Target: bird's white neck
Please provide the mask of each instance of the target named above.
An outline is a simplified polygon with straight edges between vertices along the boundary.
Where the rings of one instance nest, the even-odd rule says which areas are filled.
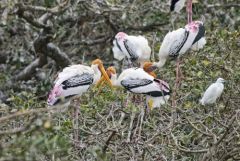
[[[98,65],[92,65],[91,68],[93,69],[94,73],[94,82],[92,83],[96,83],[99,79],[100,81],[101,75],[101,71],[99,69]]]
[[[161,58],[158,62],[154,62],[153,65],[158,67],[161,68],[165,63],[167,59],[165,58]]]
[[[118,81],[117,74],[112,74],[111,77],[111,81],[113,86],[119,86]]]

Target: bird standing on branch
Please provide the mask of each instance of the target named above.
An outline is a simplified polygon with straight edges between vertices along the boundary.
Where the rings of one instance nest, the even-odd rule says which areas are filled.
[[[151,75],[145,71],[141,68],[130,68],[125,70],[120,74],[118,78],[117,77],[116,71],[114,67],[110,67],[106,70],[108,74],[111,79],[113,86],[120,87],[122,87],[129,91],[133,93],[147,95],[146,103],[148,108],[151,109],[156,107],[160,107],[163,103],[164,105],[170,97],[170,88],[168,84],[164,81],[159,79],[156,79]],[[152,66],[149,66],[149,68],[147,68],[145,63],[145,69],[148,69],[149,72],[152,73]]]
[[[70,98],[72,98],[75,96],[79,96],[86,92],[90,86],[91,85],[96,83],[101,77],[102,74],[104,78],[111,86],[111,82],[103,66],[103,62],[99,59],[95,59],[92,63],[91,67],[83,65],[74,65],[64,68],[62,72],[59,73],[57,79],[55,80],[55,84],[53,89],[50,93],[47,101],[49,106],[56,105],[62,102],[69,102]]]
[[[112,86],[111,82],[103,66],[103,62],[99,59],[95,59],[92,63],[91,67],[83,65],[74,65],[64,68],[62,72],[59,73],[57,79],[55,80],[55,84],[53,89],[50,93],[47,102],[49,106],[57,105],[65,107],[65,106],[69,106],[71,100],[75,97],[80,96],[87,91],[90,86],[91,85],[97,83],[101,77],[101,75],[102,75],[104,79],[108,82],[110,86]],[[74,120],[73,118],[74,132],[74,143],[76,147],[81,147],[79,141],[78,122],[79,106],[75,106],[75,110],[73,114]]]
[[[132,67],[132,62],[138,62],[142,67],[144,62],[149,60],[150,58],[151,53],[151,49],[148,44],[148,40],[142,36],[137,36],[127,35],[127,34],[123,32],[119,32],[115,37],[113,44],[114,45],[112,49],[114,56],[114,58],[120,61],[125,58],[127,58]]]
[[[179,57],[184,54],[191,48],[195,50],[198,50],[202,48],[206,44],[205,35],[205,29],[202,21],[194,21],[186,25],[185,28],[180,28],[171,32],[170,32],[165,36],[160,48],[159,53],[159,62],[155,62],[153,66],[161,67],[164,65],[168,57],[176,58],[177,56],[177,80],[179,80],[180,66],[179,67],[180,61]]]
[[[215,103],[217,99],[221,96],[222,93],[224,88],[224,84],[225,80],[222,78],[218,78],[216,82],[211,84],[207,89],[204,94],[201,100],[200,101],[201,104],[204,105],[211,104]]]

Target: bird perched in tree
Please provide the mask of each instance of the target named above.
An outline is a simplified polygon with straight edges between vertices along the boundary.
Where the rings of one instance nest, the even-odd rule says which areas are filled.
[[[202,48],[206,44],[205,35],[205,29],[203,23],[200,21],[193,21],[185,26],[185,28],[180,28],[171,32],[170,32],[165,36],[160,48],[159,53],[159,62],[155,62],[153,66],[161,67],[164,65],[168,57],[178,58],[177,61],[177,68],[178,74],[180,72],[179,63],[180,63],[179,56],[186,53],[190,48],[193,48],[194,50],[198,50]],[[179,76],[177,74],[177,80]]]
[[[170,97],[170,88],[168,84],[164,81],[159,79],[155,79],[153,76],[146,72],[141,68],[130,68],[125,70],[117,77],[116,71],[114,67],[110,67],[106,70],[108,74],[111,79],[113,86],[120,87],[122,87],[129,91],[133,93],[147,95],[146,99],[147,107],[150,109],[157,107],[159,107],[163,104],[165,104]],[[152,72],[150,68],[149,70],[151,72]]]
[[[224,88],[224,84],[225,80],[222,78],[218,78],[216,82],[211,84],[207,89],[204,94],[201,100],[200,101],[201,104],[203,105],[212,104],[216,102],[217,98],[219,98],[220,97],[222,93]]]
[[[114,56],[114,58],[120,61],[125,58],[127,58],[130,64],[132,64],[132,62],[138,62],[142,67],[144,62],[149,60],[150,58],[151,53],[151,49],[148,44],[148,40],[142,36],[137,36],[127,35],[127,34],[123,32],[119,32],[115,37],[113,44],[114,45],[112,49]]]
[[[55,83],[53,90],[50,92],[47,103],[51,106],[62,102],[65,103],[69,102],[71,98],[75,96],[79,96],[86,92],[90,86],[91,85],[96,83],[101,77],[102,74],[104,79],[111,85],[111,82],[103,66],[103,62],[99,59],[95,59],[92,63],[91,67],[83,65],[74,65],[64,68],[63,71],[59,73],[57,78],[54,83]]]
[[[65,108],[69,106],[71,99],[72,99],[76,96],[80,96],[87,91],[90,86],[91,85],[96,83],[101,77],[102,74],[105,81],[105,78],[107,82],[112,86],[111,82],[103,66],[103,62],[99,59],[95,59],[92,63],[91,67],[83,65],[74,65],[64,68],[62,72],[59,73],[57,78],[54,83],[55,83],[53,90],[50,93],[47,102],[49,106],[52,106],[57,105],[65,107]],[[78,139],[79,135],[78,130],[78,122],[79,106],[75,106],[75,109],[73,122],[74,128],[74,138],[73,138],[77,144],[74,146],[78,146],[80,145]]]
[[[159,50],[159,62],[153,64],[158,67],[162,67],[165,63],[168,57],[172,57],[174,58],[186,53],[189,49],[193,47],[195,49],[201,49],[206,44],[205,35],[205,29],[203,23],[200,21],[194,21],[190,24],[186,24],[185,28],[180,28],[171,32],[167,33],[167,35],[165,36],[163,41]]]

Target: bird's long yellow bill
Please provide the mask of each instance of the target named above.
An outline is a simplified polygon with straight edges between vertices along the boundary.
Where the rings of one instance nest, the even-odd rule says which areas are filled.
[[[105,81],[105,77],[103,75],[97,83],[96,82],[96,87],[102,86],[103,85]]]
[[[96,85],[97,86],[101,84],[101,81],[102,83],[105,79],[106,80],[108,84],[109,84],[112,89],[112,86],[113,88],[112,83],[110,79],[103,66],[102,67],[101,65],[100,70],[102,74],[102,77],[101,78]]]

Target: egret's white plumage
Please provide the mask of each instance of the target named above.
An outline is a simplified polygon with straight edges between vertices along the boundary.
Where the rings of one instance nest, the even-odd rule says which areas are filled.
[[[185,53],[191,48],[195,50],[197,50],[203,47],[206,43],[206,41],[204,37],[205,31],[203,24],[201,21],[195,21],[185,26],[185,28],[180,28],[171,32],[170,32],[165,36],[163,41],[159,50],[159,62],[156,62],[154,65],[161,67],[164,65],[168,57],[176,57]]]
[[[53,90],[50,93],[48,99],[48,105],[52,106],[60,102],[64,103],[74,96],[79,96],[86,92],[90,86],[90,85],[94,84],[101,78],[101,74],[106,75],[103,77],[108,77],[101,63],[103,63],[98,59],[94,61],[93,62],[91,66],[91,67],[83,65],[74,65],[64,68],[62,72],[59,73],[57,78],[54,83],[55,83]]]
[[[220,78],[218,78],[216,82],[211,84],[207,89],[204,94],[201,100],[200,101],[201,104],[203,105],[212,104],[216,102],[217,98],[219,98],[220,97],[222,93],[224,88],[224,84],[222,84],[226,81],[224,79]]]
[[[127,35],[126,33],[120,32],[115,36],[115,40],[113,42],[113,46],[112,50],[114,55],[114,58],[120,61],[121,60],[126,57],[127,58],[132,61],[138,61],[142,66],[144,62],[150,59],[151,52],[151,48],[149,46],[148,41],[145,37],[141,36],[137,36]]]

